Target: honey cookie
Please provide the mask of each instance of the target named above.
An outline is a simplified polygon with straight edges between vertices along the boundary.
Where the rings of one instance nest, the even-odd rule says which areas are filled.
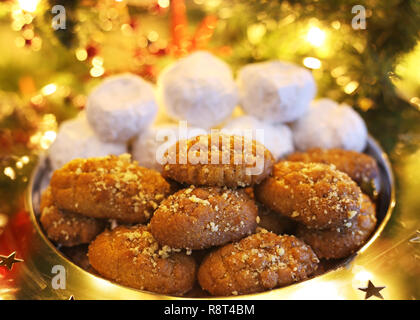
[[[358,248],[364,244],[371,234],[375,227],[377,221],[376,216],[376,211],[375,206],[367,195],[363,195],[363,201],[362,208],[359,214],[347,223],[341,227],[325,230],[317,230],[309,229],[302,225],[298,226],[297,236],[311,246],[319,258],[334,259],[343,258],[349,256],[358,250]]]
[[[54,172],[51,181],[51,191],[56,204],[59,208],[81,214],[90,217],[115,219],[121,222],[130,223],[143,223],[149,220],[153,212],[159,204],[170,192],[170,184],[156,171],[138,166],[136,162],[132,162],[128,153],[118,157],[110,156],[101,158],[79,159],[73,160],[62,168]]]
[[[41,212],[40,220],[41,224],[49,239],[63,246],[69,247],[87,243],[93,240],[105,227],[105,222],[101,220],[96,219],[69,212],[63,212],[57,208],[53,201],[51,189],[47,188],[42,195],[40,208]]]
[[[217,134],[203,135],[187,140],[178,141],[177,144],[169,148],[168,153],[168,163],[164,165],[163,176],[173,179],[184,184],[200,186],[227,186],[232,188],[249,186],[259,183],[263,180],[271,173],[274,159],[270,152],[261,144],[253,140],[249,140],[244,137],[219,133]]]
[[[161,203],[150,222],[151,231],[153,235],[160,244],[178,248],[187,248],[197,250],[225,244],[225,243],[238,240],[254,232],[257,225],[256,219],[258,214],[258,210],[253,200],[251,200],[243,190],[233,190],[225,188],[209,187],[196,188],[192,186],[189,188],[181,190],[170,196]]]
[[[287,159],[289,161],[312,162],[330,164],[335,165],[336,169],[349,175],[353,180],[357,182],[364,192],[370,194],[368,195],[375,194],[379,191],[379,169],[376,161],[372,156],[354,151],[341,149],[325,149],[315,148],[304,152],[297,152],[290,155]]]
[[[194,285],[196,273],[196,263],[193,257],[180,252],[180,249],[172,249],[166,246],[162,247],[158,244],[146,226],[140,225],[131,227],[120,226],[111,231],[106,231],[101,234],[90,244],[88,254],[90,264],[99,273],[106,278],[131,287],[163,294],[181,295],[189,291]]]
[[[305,279],[316,270],[319,260],[310,247],[296,237],[286,235],[280,236],[262,229],[260,233],[254,234],[236,243],[228,244],[212,252],[205,258],[198,271],[198,280],[201,287],[212,295],[221,296],[255,293],[294,283]]]
[[[346,174],[340,171],[336,170],[334,166],[325,164],[296,162],[283,161],[276,164],[273,170],[273,174],[262,183],[255,187],[255,198],[268,208],[276,212],[303,224],[310,228],[323,229],[331,228],[343,225],[347,221],[354,217],[360,211],[362,200],[362,194],[360,189],[354,181]]]

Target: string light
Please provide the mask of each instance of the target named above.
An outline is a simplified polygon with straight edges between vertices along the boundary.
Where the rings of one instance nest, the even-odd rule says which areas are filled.
[[[85,49],[81,48],[77,49],[76,49],[75,53],[76,57],[79,61],[83,61],[87,59],[88,55],[87,51]]]
[[[312,46],[316,47],[320,47],[324,44],[326,39],[326,32],[317,27],[314,26],[310,28],[306,36],[306,39]]]
[[[11,180],[15,180],[16,176],[16,174],[13,168],[9,167],[4,168],[4,172],[3,170],[4,175],[8,176]]]
[[[155,31],[150,31],[147,36],[148,40],[152,42],[157,41],[159,37],[159,34]]]
[[[352,272],[354,274],[352,282],[352,285],[355,287],[359,287],[366,284],[367,281],[373,279],[374,277],[374,275],[370,272],[361,266],[357,266],[354,266]]]
[[[331,25],[334,29],[339,30],[341,28],[341,24],[337,19],[335,22],[334,20],[331,24]]]
[[[56,132],[51,130],[45,132],[42,137],[40,143],[41,148],[45,149],[45,150],[49,148],[49,146],[53,143],[56,138]]]
[[[19,160],[21,161],[25,164],[28,164],[30,160],[28,156],[24,156]]]
[[[247,33],[248,39],[250,43],[255,45],[259,43],[266,32],[266,28],[264,24],[260,23],[256,24],[254,24],[249,26],[247,30]]]
[[[158,0],[158,5],[162,8],[167,8],[169,6],[170,2],[169,0]]]
[[[90,69],[90,75],[93,77],[99,77],[104,74],[104,70],[105,71],[103,67],[101,66],[97,66],[99,67],[94,67]]]
[[[18,3],[21,9],[25,10],[23,11],[31,12],[31,13],[35,12],[40,1],[41,0],[18,0]]]
[[[53,94],[57,89],[57,86],[55,84],[51,83],[52,84],[49,84],[45,86],[41,89],[42,94],[46,96],[49,95]]]
[[[320,69],[322,65],[322,63],[319,59],[312,57],[305,57],[303,61],[304,66],[311,69]]]
[[[103,58],[99,57],[100,56],[95,56],[92,60],[92,64],[93,66],[98,68],[103,66]]]
[[[344,88],[344,92],[347,94],[351,94],[358,88],[359,84],[357,81],[352,81],[348,83]]]
[[[40,105],[42,104],[44,100],[43,95],[39,94],[38,94],[34,96],[29,100],[35,105]]]
[[[90,70],[90,75],[93,77],[99,77],[103,75],[105,71],[105,70],[103,67],[103,58],[98,56],[96,56],[92,59],[92,64],[93,66]]]

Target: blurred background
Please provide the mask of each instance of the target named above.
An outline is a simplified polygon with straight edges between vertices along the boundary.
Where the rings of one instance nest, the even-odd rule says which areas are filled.
[[[116,73],[133,72],[154,83],[161,69],[177,58],[197,49],[209,50],[230,64],[234,71],[250,62],[279,59],[295,62],[311,70],[318,84],[318,96],[348,103],[358,111],[366,121],[370,132],[380,143],[391,159],[397,182],[397,206],[390,223],[380,240],[383,252],[381,272],[393,273],[404,298],[420,299],[420,200],[417,193],[420,188],[420,2],[416,0],[341,0],[261,1],[213,0],[0,0],[0,254],[7,254],[12,251],[24,252],[31,228],[23,206],[23,193],[39,156],[55,139],[57,127],[63,120],[73,117],[84,108],[87,93],[103,78]],[[0,296],[13,295],[13,273],[0,266]],[[65,29],[53,30],[52,21],[55,14],[50,11],[56,5],[63,5],[66,11]],[[366,29],[352,29],[352,21],[356,14],[351,11],[355,5],[362,5],[366,10]]]

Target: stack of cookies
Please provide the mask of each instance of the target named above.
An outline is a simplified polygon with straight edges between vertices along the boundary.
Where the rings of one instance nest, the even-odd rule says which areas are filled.
[[[316,94],[316,85],[311,73],[300,66],[276,60],[246,65],[238,70],[236,78],[227,64],[208,52],[198,51],[180,59],[162,71],[155,86],[132,74],[115,75],[105,80],[89,94],[85,112],[60,127],[56,140],[49,151],[49,160],[54,171],[49,187],[42,196],[40,221],[48,236],[74,261],[93,272],[124,285],[163,294],[185,295],[197,286],[212,295],[224,296],[259,292],[290,284],[310,277],[325,260],[345,258],[357,251],[368,239],[376,224],[375,206],[372,201],[378,191],[378,168],[375,160],[362,153],[367,143],[367,128],[361,117],[350,106],[342,105],[328,99],[313,100]],[[132,162],[128,150],[136,161]]]
[[[318,149],[303,153],[296,153],[277,163],[266,148],[254,140],[248,141],[244,137],[219,133],[199,136],[178,142],[168,149],[161,173],[140,166],[127,155],[73,160],[54,172],[49,187],[43,194],[40,221],[50,239],[61,246],[74,248],[89,244],[87,264],[91,270],[106,278],[131,287],[163,294],[185,295],[198,283],[201,288],[212,295],[223,296],[260,292],[294,283],[310,277],[317,269],[321,259],[334,259],[348,256],[354,252],[366,241],[376,224],[375,209],[369,197],[364,196],[359,186],[369,185],[378,177],[376,162],[368,156],[352,151]]]

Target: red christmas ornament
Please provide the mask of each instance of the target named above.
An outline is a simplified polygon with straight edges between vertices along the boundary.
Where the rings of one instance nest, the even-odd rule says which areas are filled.
[[[99,51],[97,47],[91,44],[92,45],[88,45],[86,48],[87,55],[88,59],[90,59],[94,57],[98,54],[98,50]]]

